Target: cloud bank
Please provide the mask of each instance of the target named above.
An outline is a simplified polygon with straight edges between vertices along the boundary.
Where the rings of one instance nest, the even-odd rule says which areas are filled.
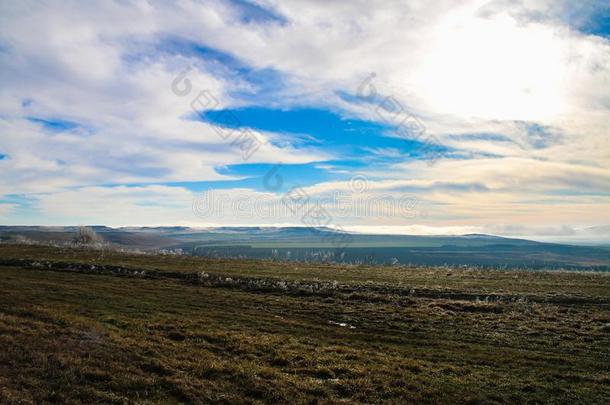
[[[229,210],[220,218],[203,218],[193,213],[193,202],[207,190],[221,190],[238,198],[280,200],[293,187],[301,187],[318,200],[339,189],[348,192],[354,175],[365,179],[367,196],[417,196],[418,216],[333,216],[333,225],[362,229],[371,228],[446,233],[456,229],[507,234],[538,235],[556,234],[548,229],[585,229],[610,223],[610,35],[604,2],[530,1],[347,1],[209,1],[169,2],[123,1],[3,2],[0,7],[0,222],[7,224],[209,225],[244,224],[244,218]],[[401,133],[400,119],[412,116],[442,148],[442,157],[433,163],[421,150],[422,142],[413,132]],[[221,117],[233,118],[231,129],[254,132],[261,146],[245,160],[244,149],[218,131],[231,123]],[[300,218],[252,218],[251,224],[300,224]],[[264,178],[280,162],[282,186],[270,189]],[[192,86],[187,95],[177,94],[171,86],[181,74]],[[215,99],[212,104],[191,104],[203,89]]]

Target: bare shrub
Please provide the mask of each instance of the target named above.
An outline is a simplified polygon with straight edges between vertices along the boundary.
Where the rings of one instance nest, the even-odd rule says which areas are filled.
[[[24,244],[29,245],[34,244],[34,241],[33,241],[26,237],[22,235],[16,235],[14,239],[15,242],[19,244]]]
[[[89,245],[102,244],[103,240],[92,228],[84,226],[79,226],[79,227],[73,239],[73,242],[80,245]]]

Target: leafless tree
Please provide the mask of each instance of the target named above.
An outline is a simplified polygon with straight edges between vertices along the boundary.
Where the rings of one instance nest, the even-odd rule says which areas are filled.
[[[86,245],[91,245],[101,243],[103,240],[92,228],[84,226],[79,226],[73,240],[74,243]]]

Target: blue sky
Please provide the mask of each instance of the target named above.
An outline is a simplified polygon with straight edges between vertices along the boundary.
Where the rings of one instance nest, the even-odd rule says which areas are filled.
[[[609,7],[605,2],[532,0],[523,4],[501,0],[483,1],[372,3],[293,1],[209,0],[177,3],[169,2],[4,2],[0,7],[0,82],[0,224],[67,225],[89,223],[116,225],[303,225],[299,216],[246,215],[229,200],[279,202],[295,187],[321,202],[337,195],[363,199],[416,198],[417,210],[401,217],[377,207],[374,215],[335,216],[332,225],[357,230],[402,233],[459,233],[482,232],[533,237],[568,237],[610,223],[610,120],[610,44]],[[202,217],[192,210],[203,194],[214,191],[224,194],[228,208],[222,217]],[[270,179],[281,179],[279,187],[269,187]]]

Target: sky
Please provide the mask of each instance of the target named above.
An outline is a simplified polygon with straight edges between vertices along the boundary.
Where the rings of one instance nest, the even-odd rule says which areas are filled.
[[[1,1],[0,11],[0,225],[56,225],[101,224],[110,226],[181,225],[197,227],[243,225],[284,226],[328,226],[350,231],[419,234],[487,233],[543,240],[610,240],[610,1],[514,0],[315,1],[232,0],[186,1]]]

